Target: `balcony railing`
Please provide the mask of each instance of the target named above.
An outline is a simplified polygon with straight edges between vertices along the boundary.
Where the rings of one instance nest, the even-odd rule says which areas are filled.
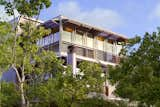
[[[55,43],[50,44],[43,47],[43,49],[52,51],[57,52],[59,52],[59,42],[55,42]]]
[[[100,60],[114,63],[119,63],[120,61],[120,57],[115,55],[111,53],[98,50],[96,50],[96,56],[98,60]]]
[[[90,49],[86,47],[84,47],[76,46],[76,54],[82,56],[90,58],[97,59],[103,61],[115,63],[119,63],[120,59],[120,57],[108,52],[103,51],[94,49]],[[73,44],[65,42],[63,42],[62,45],[62,50],[61,48],[62,52],[68,52],[68,46],[73,45]]]
[[[60,38],[59,33],[58,31],[57,33],[53,34],[51,34],[37,41],[37,45],[40,46],[44,47],[52,44],[58,41],[59,41]]]

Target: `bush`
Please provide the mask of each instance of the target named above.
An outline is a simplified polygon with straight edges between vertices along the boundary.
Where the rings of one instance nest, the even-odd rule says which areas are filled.
[[[89,98],[91,99],[86,99],[79,101],[76,102],[72,104],[72,107],[127,107],[127,106],[124,102],[120,101],[113,101],[105,100],[97,98]]]

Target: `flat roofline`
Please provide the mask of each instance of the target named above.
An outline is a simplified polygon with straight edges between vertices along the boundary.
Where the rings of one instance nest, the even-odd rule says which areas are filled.
[[[115,36],[116,37],[124,40],[128,40],[129,39],[125,36],[121,34],[114,32],[113,31],[98,27],[95,26],[90,24],[86,23],[73,19],[71,19],[65,16],[60,15],[58,16],[53,18],[52,21],[55,21],[56,19],[60,20],[58,19],[67,20],[67,22],[73,23],[74,24],[79,25],[83,27],[90,28],[88,29],[93,29],[101,32],[102,33],[103,33]]]

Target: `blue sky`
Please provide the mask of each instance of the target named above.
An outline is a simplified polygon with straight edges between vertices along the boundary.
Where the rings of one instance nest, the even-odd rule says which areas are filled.
[[[156,29],[160,24],[160,0],[52,0],[52,5],[49,9],[45,9],[41,12],[40,19],[45,21],[59,15],[59,14],[78,20],[88,23],[92,25],[98,26],[103,28],[112,30],[112,31],[120,33],[125,35],[128,37],[133,37],[137,35],[143,36],[145,32],[152,32],[158,30]],[[0,7],[1,16],[2,14],[2,8]]]
[[[113,31],[126,35],[128,37],[133,37],[137,35],[143,36],[145,32],[149,32],[156,31],[158,26],[160,26],[160,0],[53,0],[53,4],[52,5],[49,9],[45,10],[43,10],[40,17],[42,20],[46,20],[58,15],[61,14],[71,18],[83,21],[88,23],[91,24],[99,26],[103,28],[110,29]]]

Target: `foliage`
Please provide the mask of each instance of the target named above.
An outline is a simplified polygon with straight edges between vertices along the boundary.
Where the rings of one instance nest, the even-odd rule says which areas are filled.
[[[3,107],[8,107],[13,106],[11,107],[16,106],[17,106],[19,102],[20,98],[19,94],[17,93],[19,93],[18,90],[16,90],[15,84],[11,83],[7,83],[3,82],[2,81],[1,86],[0,90],[1,88],[0,93],[0,105]]]
[[[51,1],[49,0],[0,0],[0,4],[5,6],[6,12],[8,15],[12,15],[16,14],[13,12],[16,10],[18,11],[20,15],[24,15],[30,17],[35,16],[33,15],[38,15],[42,9],[47,8],[51,5]]]
[[[128,107],[124,104],[120,104],[119,102],[113,101],[115,102],[111,101],[105,100],[98,98],[88,98],[90,99],[86,99],[79,101],[75,102],[72,106],[73,107]]]
[[[131,40],[132,45],[128,43],[127,48],[125,48],[125,52],[123,60],[121,60],[120,64],[115,67],[111,67],[109,71],[109,77],[110,81],[114,84],[116,84],[116,89],[115,91],[116,95],[120,96],[120,97],[129,99],[131,101],[140,101],[138,102],[144,105],[152,105],[159,104],[160,100],[160,68],[159,70],[160,62],[160,32],[155,32],[151,34],[148,33],[147,32],[142,40],[136,38]],[[138,40],[135,42],[133,41]]]
[[[22,31],[20,35],[18,35],[17,27],[20,23],[16,20],[15,14],[15,10],[17,10],[20,15],[23,15],[28,17],[39,16],[41,10],[45,8],[47,8],[51,5],[51,1],[49,0],[0,0],[0,4],[4,6],[7,14],[13,16],[14,18],[12,26],[8,23],[0,23],[0,35],[2,38],[0,44],[0,56],[1,54],[0,63],[0,68],[1,72],[7,70],[5,69],[13,68],[16,73],[17,78],[18,82],[18,90],[20,91],[21,97],[21,106],[24,107],[26,106],[28,98],[25,94],[26,93],[24,89],[26,87],[24,87],[28,81],[26,78],[26,75],[29,75],[29,79],[31,79],[33,75],[38,76],[44,74],[44,71],[51,71],[52,69],[50,66],[55,55],[53,53],[44,51],[43,48],[40,53],[40,48],[42,48],[36,45],[37,40],[42,38],[42,36],[47,35],[51,32],[50,31],[45,29],[42,27],[37,28],[37,26],[35,26],[29,21],[24,24],[19,26]],[[50,55],[52,56],[47,56]]]
[[[13,46],[13,41],[12,43],[13,37],[13,33],[11,27],[11,25],[9,23],[5,22],[0,22],[0,38],[1,36],[0,43],[0,57],[1,55],[0,60],[0,66],[1,66],[0,68],[1,72],[4,71],[9,68],[9,66],[11,63],[12,57],[8,55],[11,54],[12,50],[11,46]]]
[[[91,94],[91,92],[96,92],[97,94],[101,92],[102,92],[102,86],[104,79],[101,75],[102,74],[102,70],[100,66],[100,65],[93,63],[86,62],[82,62],[80,65],[80,70],[78,74],[77,75],[73,75],[72,70],[68,67],[64,68],[64,70],[54,73],[56,74],[51,74],[56,76],[43,83],[37,85],[41,85],[36,88],[34,88],[32,87],[31,91],[32,89],[35,93],[34,97],[35,96],[38,96],[39,100],[39,101],[43,101],[47,103],[48,104],[53,103],[57,105],[59,107],[68,107],[75,103],[77,101],[82,100],[88,98],[89,94]],[[98,97],[97,95],[96,97]]]

